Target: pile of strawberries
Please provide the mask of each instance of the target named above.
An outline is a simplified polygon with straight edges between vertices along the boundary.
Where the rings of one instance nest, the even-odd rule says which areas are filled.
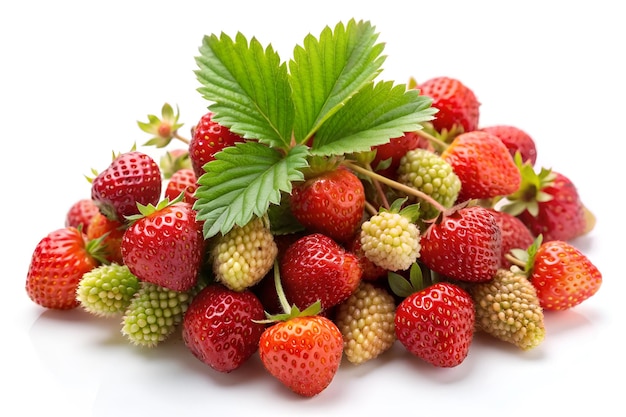
[[[332,158],[311,158],[302,180],[292,180],[292,190],[264,214],[226,232],[207,236],[197,207],[212,184],[211,167],[223,162],[215,156],[250,142],[216,121],[209,110],[193,127],[189,139],[180,134],[179,113],[166,103],[160,116],[152,115],[138,126],[153,137],[144,145],[165,150],[159,162],[137,148],[115,155],[109,167],[91,177],[91,195],[72,204],[63,227],[46,234],[35,248],[26,280],[26,291],[33,302],[45,308],[63,310],[79,308],[101,317],[121,317],[121,332],[135,347],[154,348],[179,330],[190,353],[216,372],[233,372],[257,353],[269,374],[300,396],[315,396],[331,383],[344,358],[354,366],[377,358],[398,342],[417,358],[438,367],[455,367],[465,361],[475,333],[483,332],[526,351],[541,344],[545,336],[544,311],[571,309],[597,293],[603,275],[571,241],[593,229],[595,219],[582,202],[576,187],[563,173],[536,166],[537,150],[532,137],[517,126],[480,126],[479,102],[473,91],[459,80],[443,76],[407,86],[432,99],[435,117],[420,128],[363,152]]]

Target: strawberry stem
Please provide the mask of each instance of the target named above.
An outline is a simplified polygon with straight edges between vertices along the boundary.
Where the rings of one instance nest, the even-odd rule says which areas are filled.
[[[292,307],[290,306],[281,283],[280,278],[279,265],[277,260],[275,260],[274,265],[274,279],[275,287],[280,304],[282,309],[285,314],[290,314]]]
[[[172,133],[172,137],[188,145],[190,144],[190,140],[182,136],[177,132],[179,131],[176,131]]]
[[[378,195],[381,201],[381,205],[386,209],[390,209],[390,206],[384,191],[381,186],[380,182],[372,177],[372,181]],[[374,172],[369,162],[366,166],[366,167],[370,172]]]
[[[444,149],[448,147],[448,144],[445,142],[428,133],[423,130],[416,130],[415,134],[427,140],[432,144],[430,145],[435,145],[440,149]]]
[[[378,214],[378,210],[374,205],[367,201],[365,201],[365,208],[369,214],[373,216],[377,214]]]
[[[445,212],[447,209],[440,203],[429,195],[415,188],[410,187],[367,169],[360,166],[349,160],[344,160],[342,163],[349,168],[361,174],[369,177],[374,180],[396,189],[406,194],[419,198],[432,205],[436,209],[441,212]]]

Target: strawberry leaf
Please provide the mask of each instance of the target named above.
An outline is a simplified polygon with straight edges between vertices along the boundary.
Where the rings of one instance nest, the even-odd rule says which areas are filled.
[[[302,46],[296,46],[293,59],[289,64],[291,85],[294,93],[294,102],[296,114],[294,133],[297,143],[305,143],[320,127],[324,122],[336,112],[361,88],[372,81],[379,73],[385,57],[381,55],[385,45],[375,43],[378,37],[373,26],[368,22],[357,22],[352,18],[345,27],[342,23],[337,24],[333,31],[328,26],[323,30],[318,39],[311,35],[306,37]]]
[[[294,146],[285,157],[277,150],[254,141],[249,141],[226,148],[215,155],[215,159],[204,166],[205,173],[198,180],[199,185],[195,195],[198,199],[194,204],[198,220],[204,221],[204,237],[208,238],[220,232],[224,235],[236,225],[243,226],[249,222],[253,215],[262,216],[267,212],[270,204],[280,204],[281,192],[291,193],[292,181],[301,181],[304,177],[301,170],[307,166],[307,148],[302,145]]]
[[[281,64],[279,56],[270,45],[265,50],[255,37],[249,43],[242,34],[238,33],[233,41],[227,34],[205,36],[196,61],[199,68],[195,73],[202,86],[198,90],[206,99],[213,102],[208,108],[214,113],[214,119],[236,133],[247,139],[256,139],[271,146],[286,149],[291,141],[294,113],[291,91],[289,84],[286,64]]]
[[[403,84],[394,86],[393,82],[386,81],[367,85],[357,93],[320,128],[315,137],[311,152],[318,155],[334,155],[354,152],[369,151],[372,146],[383,144],[388,142],[390,138],[402,136],[406,132],[420,130],[422,122],[432,120],[436,110],[431,107],[432,99],[425,96],[420,96],[418,90],[407,90]]]
[[[225,234],[235,225],[243,226],[254,215],[264,215],[271,204],[280,204],[281,193],[291,194],[291,182],[305,178],[303,171],[314,157],[329,157],[370,151],[372,146],[386,143],[393,137],[421,129],[421,123],[432,119],[435,112],[430,98],[420,96],[419,91],[389,82],[373,82],[382,70],[384,44],[377,43],[378,35],[371,23],[352,19],[346,25],[339,23],[333,29],[326,27],[317,38],[307,35],[302,46],[294,47],[294,58],[284,64],[271,46],[264,48],[255,37],[249,41],[239,32],[234,39],[225,34],[205,36],[196,59],[198,67],[195,73],[202,86],[197,89],[210,103],[209,108],[215,120],[246,139],[256,139],[245,144],[224,149],[215,160],[204,166],[205,174],[200,177],[195,206],[199,220],[203,220],[205,239],[220,232]]]

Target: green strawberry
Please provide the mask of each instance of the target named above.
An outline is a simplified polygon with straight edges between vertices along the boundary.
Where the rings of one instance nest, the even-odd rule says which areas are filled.
[[[108,317],[117,315],[123,313],[129,305],[132,298],[139,288],[139,282],[136,276],[131,273],[127,266],[114,263],[107,265],[102,265],[91,270],[83,275],[80,281],[76,292],[76,296],[82,307],[88,312],[97,316]]]
[[[151,348],[156,346],[171,336],[182,322],[185,313],[195,294],[204,287],[203,281],[199,281],[197,285],[189,290],[181,292],[174,291],[149,282],[142,282],[124,313],[122,322],[123,326],[121,331],[134,345]]]
[[[461,187],[461,182],[459,178],[453,170],[451,165],[436,153],[426,149],[419,148],[407,152],[400,161],[398,169],[398,180],[399,182],[415,188],[427,194],[447,208],[452,207],[456,201]],[[439,209],[424,201],[420,201],[420,208],[421,218],[428,219],[435,217],[439,213]]]

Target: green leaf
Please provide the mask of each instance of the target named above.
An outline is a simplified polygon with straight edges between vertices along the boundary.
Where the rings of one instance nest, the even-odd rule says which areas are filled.
[[[290,144],[294,120],[294,111],[286,64],[280,62],[280,58],[270,45],[265,50],[255,37],[249,43],[242,33],[238,33],[234,41],[227,34],[205,36],[199,50],[200,54],[195,60],[199,68],[195,73],[202,86],[198,90],[206,99],[214,103],[208,106],[210,111],[214,112],[214,119],[236,133],[247,139],[257,139],[261,142],[277,148],[287,149]]]
[[[334,31],[328,26],[322,31],[318,39],[311,35],[306,37],[302,46],[295,46],[294,56],[289,65],[296,114],[294,130],[294,135],[297,143],[305,143],[322,125],[330,117],[336,112],[358,91],[373,80],[380,73],[385,57],[381,55],[385,44],[375,44],[378,37],[371,23],[351,19],[345,27],[342,22],[335,26]]]
[[[432,120],[436,110],[431,107],[432,99],[425,96],[420,96],[418,90],[407,90],[405,85],[395,85],[390,81],[368,84],[356,94],[319,129],[312,144],[311,153],[317,155],[340,155],[346,153],[368,151],[374,146],[386,143],[392,138],[401,136],[406,132],[422,129],[421,123]]]
[[[293,147],[285,157],[277,150],[254,141],[248,141],[226,148],[215,155],[215,159],[204,166],[205,173],[198,180],[199,186],[195,194],[197,198],[194,208],[197,212],[197,219],[204,221],[204,237],[208,238],[219,233],[225,234],[236,225],[245,226],[255,215],[260,217],[266,213],[270,204],[280,204],[281,192],[291,193],[292,181],[301,181],[304,177],[301,170],[307,166],[308,148],[301,145]]]

